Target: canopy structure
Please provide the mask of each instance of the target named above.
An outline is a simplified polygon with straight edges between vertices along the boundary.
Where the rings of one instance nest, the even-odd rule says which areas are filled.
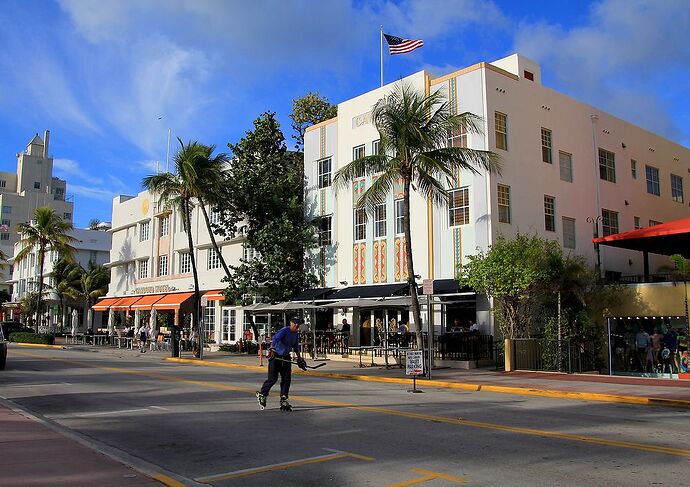
[[[374,285],[354,286],[346,287],[329,296],[328,299],[339,300],[354,298],[377,298],[390,297],[394,295],[402,295],[410,286],[406,283],[396,283],[392,284]]]
[[[112,297],[106,298],[100,300],[92,306],[92,309],[96,311],[105,311],[109,309],[113,305],[117,302],[123,298],[120,297]]]
[[[178,310],[184,302],[194,296],[194,292],[184,292],[182,293],[166,294],[159,300],[153,304],[153,308],[157,310],[165,309],[166,310]]]
[[[132,305],[138,301],[142,296],[132,296],[130,297],[126,297],[122,298],[115,303],[110,306],[110,309],[117,311],[128,311]]]
[[[635,230],[593,239],[594,244],[604,245],[664,255],[682,254],[685,258],[690,258],[690,218],[685,218]]]
[[[153,304],[160,300],[164,296],[160,294],[154,294],[152,295],[147,295],[143,296],[135,303],[131,305],[131,309],[137,310],[149,310],[152,308]]]
[[[206,299],[208,301],[221,301],[225,299],[224,295],[223,294],[223,290],[210,290],[212,291],[207,291],[202,297],[202,299]]]

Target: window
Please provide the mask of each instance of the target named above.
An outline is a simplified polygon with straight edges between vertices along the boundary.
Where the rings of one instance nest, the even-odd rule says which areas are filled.
[[[527,70],[523,70],[523,77],[528,80],[533,81],[534,81],[534,74],[531,72]]]
[[[164,276],[168,275],[168,255],[160,255],[159,257],[158,274],[160,276]]]
[[[89,261],[94,263],[95,265],[97,262],[98,252],[96,251],[90,251],[90,254]],[[58,252],[53,252],[53,262],[56,262],[58,259]]]
[[[8,227],[8,229],[11,225],[11,220],[9,219],[2,219],[2,223],[0,224],[4,227]]]
[[[618,216],[618,212],[613,211],[605,209],[602,209],[602,232],[604,237],[607,236],[619,233]]]
[[[215,340],[215,301],[208,301],[204,309],[204,334],[205,340]]]
[[[12,207],[10,206],[3,206],[2,209],[2,213],[5,214],[11,214],[12,212]]]
[[[631,174],[633,180],[637,179],[637,161],[633,159],[631,159],[630,162],[631,170]]]
[[[144,222],[140,224],[140,241],[145,241],[149,239],[149,222]]]
[[[507,115],[503,113],[499,112],[495,112],[495,130],[496,148],[498,149],[507,150]]]
[[[228,341],[235,341],[236,337],[235,331],[236,329],[236,310],[222,309],[223,323],[223,332],[222,340],[227,342]]]
[[[72,217],[72,214],[70,213],[64,213],[63,215],[63,219],[67,221],[70,221]]]
[[[320,218],[319,223],[319,245],[324,246],[331,245],[332,225],[332,216],[328,215]]]
[[[138,261],[139,268],[138,271],[138,277],[139,279],[143,279],[148,277],[148,259],[144,259],[146,260],[142,260]]]
[[[449,213],[449,225],[454,226],[468,224],[469,222],[469,189],[466,187],[460,189],[449,191],[450,198]]]
[[[615,153],[599,148],[599,163],[600,179],[616,183],[615,166]]]
[[[563,244],[563,248],[574,249],[576,248],[575,219],[570,218],[566,217],[562,217]]]
[[[544,210],[545,226],[545,230],[548,231],[555,232],[555,197],[546,195],[544,195]]]
[[[541,135],[542,157],[542,161],[550,164],[553,162],[552,157],[552,131],[545,128],[541,128]]]
[[[191,256],[189,252],[181,252],[179,255],[179,259],[180,265],[179,263],[180,270],[178,271],[182,274],[191,272]]]
[[[354,208],[354,241],[361,241],[366,239],[366,216],[364,208]]]
[[[510,186],[498,184],[497,189],[498,211],[498,216],[499,222],[504,223],[511,223],[510,195]]]
[[[169,227],[170,219],[169,215],[164,217],[160,218],[160,236],[163,237],[169,235]]]
[[[359,146],[353,147],[353,151],[352,160],[354,161],[359,159],[365,157],[365,145],[361,145]],[[362,170],[355,175],[359,178],[364,177],[366,171]]]
[[[649,226],[653,226],[660,225],[664,222],[652,220],[650,218],[649,222]]]
[[[10,234],[8,233],[0,233],[0,240],[7,241],[5,240],[9,240]]]
[[[250,246],[245,243],[243,246],[243,260],[247,262],[260,258],[260,253]]]
[[[372,153],[373,155],[377,155],[379,154],[380,146],[380,140],[376,140],[372,142]]]
[[[214,250],[216,249],[210,249],[208,250],[207,265],[207,269],[215,269],[220,268],[220,258],[219,254]]]
[[[211,208],[209,219],[211,224],[220,224],[221,220],[222,213],[219,209],[215,208]]]
[[[455,130],[451,133],[448,139],[448,147],[458,147],[467,148],[467,126],[462,126]]]
[[[640,217],[636,216],[634,216],[634,229],[640,229],[641,227],[640,221]]]
[[[653,195],[660,196],[659,170],[654,167],[646,165],[645,168],[647,188],[647,192]]]
[[[572,163],[572,155],[568,153],[559,151],[559,158],[560,176],[560,180],[568,182],[573,182]]]
[[[396,235],[404,234],[404,200],[399,199],[394,201],[395,211],[395,231]]]
[[[41,183],[39,182],[34,182],[34,189],[40,189],[41,187]]]
[[[387,204],[384,203],[376,205],[374,215],[374,238],[380,238],[385,237],[387,233],[386,229],[387,217],[387,210],[386,205]]]
[[[5,188],[6,186],[6,180],[0,180],[0,188]]]
[[[684,201],[683,188],[683,181],[682,177],[672,174],[671,175],[671,183],[672,197],[673,201],[681,203],[685,202]]]
[[[318,184],[319,188],[325,188],[331,186],[331,160],[332,159],[329,158],[318,161]]]

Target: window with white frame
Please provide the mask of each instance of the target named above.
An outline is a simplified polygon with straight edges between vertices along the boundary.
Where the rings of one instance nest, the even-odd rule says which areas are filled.
[[[501,184],[497,184],[497,189],[498,217],[498,221],[502,223],[511,223],[510,189],[510,186]]]
[[[211,224],[220,224],[222,212],[219,209],[215,208],[211,208],[210,211],[209,219]]]
[[[158,275],[160,276],[164,276],[168,275],[168,255],[161,255],[159,256]]]
[[[5,214],[11,214],[12,212],[12,207],[10,206],[5,205],[3,206],[2,207],[2,213]]]
[[[548,129],[541,127],[541,139],[542,157],[542,161],[550,164],[553,162],[552,155],[552,131]]]
[[[631,159],[630,162],[631,172],[631,176],[633,180],[637,179],[637,161],[633,159]]]
[[[332,215],[327,215],[329,216],[324,216],[319,219],[319,232],[318,236],[319,246],[326,246],[331,245],[332,237]]]
[[[140,231],[139,240],[141,241],[145,241],[149,239],[149,229],[150,225],[148,221],[146,222],[142,222],[140,225]]]
[[[182,274],[188,273],[192,271],[191,260],[191,256],[189,252],[179,252],[179,272]]]
[[[0,188],[5,188],[6,186],[6,180],[0,180]]]
[[[467,148],[467,126],[463,125],[452,131],[448,140],[448,147],[456,147]]]
[[[90,262],[91,262],[95,264],[97,263],[98,252],[96,251],[90,251],[89,263]],[[53,251],[53,262],[57,262],[59,256],[58,252]]]
[[[555,197],[547,195],[544,195],[544,212],[545,230],[548,231],[555,232],[556,229],[555,222],[556,211],[555,206]]]
[[[396,235],[404,234],[404,199],[398,199],[394,201],[395,211],[395,231]]]
[[[640,217],[636,216],[634,216],[634,229],[640,229],[641,227]]]
[[[614,153],[601,148],[599,148],[598,151],[599,167],[600,179],[616,183],[615,162],[615,155]]]
[[[684,201],[683,186],[683,178],[677,175],[671,174],[671,183],[672,197],[673,201],[681,203],[685,202]]]
[[[318,161],[318,188],[325,188],[331,186],[331,158],[326,158]]]
[[[363,144],[353,147],[352,156],[352,160],[354,161],[362,158],[365,157],[365,145]],[[357,172],[356,177],[360,178],[365,176],[365,170],[361,170]]]
[[[169,214],[165,216],[160,218],[160,236],[163,237],[169,235],[169,227],[170,219]]]
[[[250,246],[245,243],[243,246],[243,260],[247,262],[251,261],[260,257],[260,253]]]
[[[220,258],[219,254],[214,250],[216,249],[208,249],[207,260],[207,269],[215,269],[220,268]]]
[[[496,148],[498,149],[507,150],[507,115],[503,113],[496,111],[495,114],[495,130]]]
[[[5,232],[1,233],[0,234],[0,240],[6,241],[9,240],[10,236],[10,234]]]
[[[208,301],[204,309],[204,334],[205,340],[215,340],[215,301]]]
[[[148,278],[148,263],[149,265],[148,259],[143,259],[138,261],[138,277],[139,279],[143,279]]]
[[[63,220],[68,221],[70,221],[72,219],[72,215],[73,214],[65,212],[67,213],[63,213]]]
[[[618,212],[606,209],[602,209],[602,236],[607,236],[619,233]]]
[[[449,191],[450,200],[449,201],[449,226],[455,226],[469,224],[469,191],[468,187],[461,188]]]
[[[380,140],[377,139],[372,142],[372,155],[378,155],[380,150]]]
[[[386,226],[387,222],[387,209],[385,203],[381,203],[376,205],[374,213],[374,238],[382,238],[386,236],[387,232]]]
[[[576,225],[575,227],[576,220],[572,218],[566,217],[562,217],[563,246],[565,248],[572,249],[576,249]]]
[[[222,340],[225,342],[232,341],[236,341],[236,310],[232,309],[223,309],[222,312]]]
[[[41,183],[37,181],[38,182],[34,182],[34,189],[40,189],[41,187]]]
[[[362,241],[366,239],[366,214],[364,208],[354,208],[354,241]]]
[[[652,166],[646,165],[645,168],[647,188],[647,192],[653,195],[660,196],[660,188],[659,173],[659,169]]]
[[[560,151],[559,152],[559,158],[560,176],[560,180],[568,182],[573,182],[572,159],[572,154]]]

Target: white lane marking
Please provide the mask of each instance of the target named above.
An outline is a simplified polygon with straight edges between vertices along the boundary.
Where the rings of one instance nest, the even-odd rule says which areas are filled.
[[[159,406],[150,406],[151,409],[156,409],[168,411],[170,409],[168,408],[167,408]]]
[[[28,387],[48,387],[53,386],[72,385],[72,383],[64,382],[56,382],[58,383],[54,383],[32,384],[7,384],[4,386],[9,387],[17,388]]]
[[[117,415],[127,413],[138,412],[149,411],[149,408],[141,408],[137,409],[122,410],[114,411],[106,411],[90,413],[85,413],[77,414],[74,416],[83,417],[99,416],[110,415]]]

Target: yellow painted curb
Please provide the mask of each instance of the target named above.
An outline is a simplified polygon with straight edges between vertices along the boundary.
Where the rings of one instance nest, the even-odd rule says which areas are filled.
[[[166,475],[159,473],[152,476],[152,480],[153,479],[169,487],[187,487],[187,485],[176,480]]]
[[[65,347],[61,345],[38,344],[29,343],[9,342],[15,345],[27,347],[42,348],[64,349]]]
[[[514,394],[577,400],[674,407],[690,408],[690,400],[681,400],[652,397],[617,395],[600,393],[581,392],[492,385],[442,381],[436,380],[422,380],[417,383],[425,387],[431,387],[464,390],[478,392],[482,391],[497,393]],[[412,379],[402,378],[376,377],[376,376],[310,371],[293,370],[292,374],[299,374],[327,378],[356,380],[373,382],[412,385]],[[265,371],[265,367],[191,359],[175,358],[170,357],[162,360],[168,361],[213,367],[238,368]]]

